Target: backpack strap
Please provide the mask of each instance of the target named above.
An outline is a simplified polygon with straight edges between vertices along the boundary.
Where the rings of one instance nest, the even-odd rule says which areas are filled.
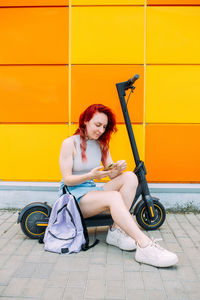
[[[87,251],[89,249],[93,247],[99,243],[99,241],[97,238],[92,245],[89,245],[89,238],[88,231],[86,226],[85,221],[79,206],[77,201],[75,197],[72,195],[68,189],[69,188],[65,185],[63,188],[63,194],[66,194],[66,189],[68,193],[73,196],[73,198],[75,202],[75,204],[80,215],[83,228],[84,238],[85,236],[86,243],[82,245],[82,249],[83,251]]]

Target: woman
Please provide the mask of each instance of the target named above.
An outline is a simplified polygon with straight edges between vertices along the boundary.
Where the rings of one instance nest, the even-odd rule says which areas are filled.
[[[162,248],[154,241],[153,241],[141,231],[135,222],[129,211],[137,189],[138,181],[136,175],[131,172],[124,172],[127,166],[126,162],[122,160],[117,161],[113,168],[108,170],[103,170],[102,163],[105,168],[112,164],[112,160],[109,149],[109,142],[112,133],[116,131],[116,123],[114,115],[109,108],[101,104],[95,104],[88,107],[81,115],[79,121],[79,126],[74,135],[64,140],[61,148],[60,159],[60,166],[63,180],[60,189],[61,191],[65,184],[71,193],[76,197],[83,215],[86,218],[92,216],[109,209],[115,224],[108,230],[106,241],[108,244],[116,246],[124,250],[136,250],[135,260],[137,261],[159,267],[167,267],[176,264],[178,261],[177,255]],[[108,176],[112,179],[101,187],[97,187],[93,179],[99,180]]]

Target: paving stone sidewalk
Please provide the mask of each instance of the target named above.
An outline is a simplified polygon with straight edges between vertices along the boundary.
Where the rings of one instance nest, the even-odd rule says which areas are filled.
[[[168,214],[165,223],[159,230],[147,233],[147,234],[164,240],[160,244],[179,255],[179,264],[175,267],[160,269],[146,265],[142,265],[134,261],[134,252],[125,252],[115,247],[109,246],[105,243],[107,227],[90,228],[89,231],[91,241],[96,237],[100,239],[101,243],[86,252],[81,252],[77,254],[65,255],[60,255],[43,251],[43,245],[34,240],[28,239],[21,231],[20,226],[16,223],[18,212],[0,211],[0,300],[18,299],[46,299],[50,300],[69,299],[85,300],[98,299],[157,300],[167,299],[174,300],[200,300],[200,214]]]

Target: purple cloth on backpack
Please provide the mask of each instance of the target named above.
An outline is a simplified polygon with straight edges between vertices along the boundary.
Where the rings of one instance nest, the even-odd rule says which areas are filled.
[[[85,244],[85,239],[83,231],[83,228],[80,215],[75,203],[76,200],[73,197],[73,196],[67,193],[63,195],[57,200],[53,206],[50,217],[48,225],[46,229],[44,238],[45,250],[53,252],[69,254],[73,252],[79,252],[81,249],[83,244]]]

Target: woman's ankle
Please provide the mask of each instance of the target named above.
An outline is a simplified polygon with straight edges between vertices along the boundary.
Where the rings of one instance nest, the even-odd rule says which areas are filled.
[[[110,228],[114,230],[115,228],[116,230],[117,226],[114,222],[113,224]]]
[[[151,239],[146,236],[146,237],[142,239],[139,241],[138,240],[138,244],[140,248],[144,248],[148,246],[150,244],[151,240]]]

